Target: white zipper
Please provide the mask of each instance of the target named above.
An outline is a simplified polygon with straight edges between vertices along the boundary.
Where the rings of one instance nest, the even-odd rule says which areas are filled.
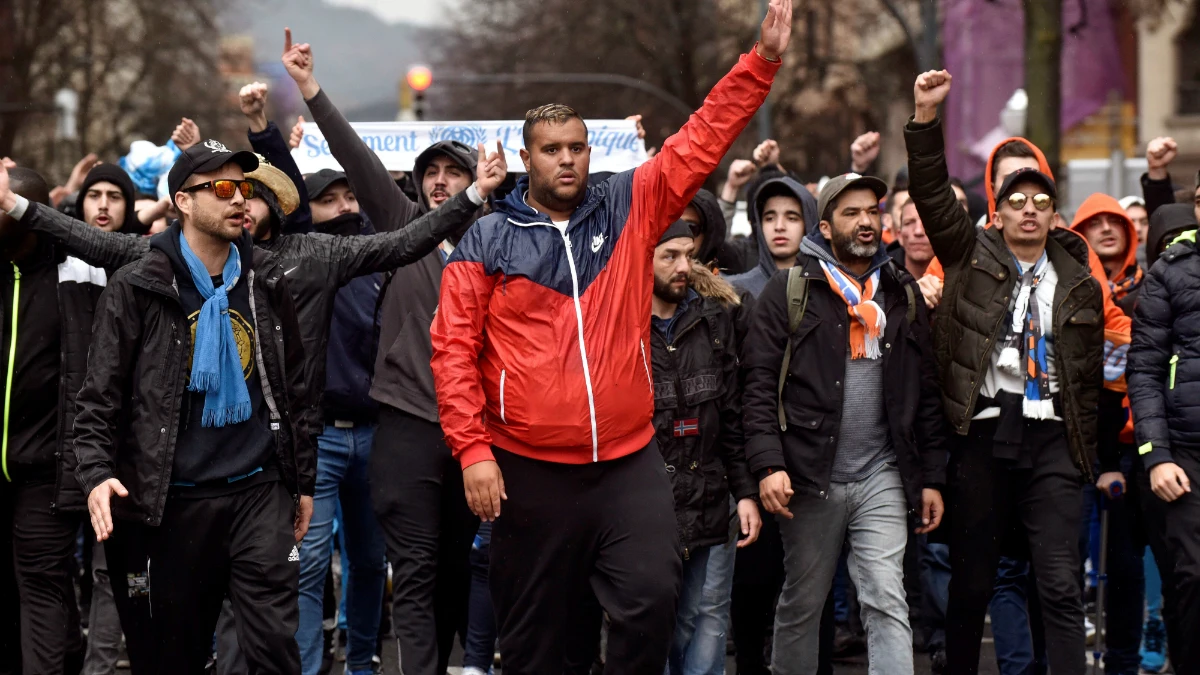
[[[643,340],[639,340],[639,344],[641,349],[641,353],[644,367],[651,393],[652,399],[654,392],[653,382],[650,373]]]
[[[584,323],[579,294],[578,280],[576,268],[573,258],[571,241],[564,230],[561,235],[566,247],[567,257],[572,281],[573,299],[577,321],[579,346],[584,374],[589,406],[593,451],[593,462],[598,462],[598,438],[595,405],[590,372],[584,338]]]
[[[500,416],[502,423],[506,424],[505,411],[505,392],[506,370],[502,370],[500,379],[499,388],[500,410]]]

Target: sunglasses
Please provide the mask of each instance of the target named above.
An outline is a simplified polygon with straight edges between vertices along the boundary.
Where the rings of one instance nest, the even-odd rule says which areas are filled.
[[[1032,197],[1034,207],[1039,211],[1044,211],[1050,208],[1053,204],[1053,200],[1048,194],[1040,193]],[[1026,194],[1017,192],[1010,195],[1007,199],[1010,206],[1016,210],[1020,210],[1024,208],[1029,198]]]
[[[248,200],[253,198],[255,193],[254,185],[248,181],[222,180],[215,180],[206,182],[185,188],[181,191],[190,193],[204,189],[211,188],[216,196],[221,199],[231,199],[234,195],[236,191],[240,191],[243,197]]]

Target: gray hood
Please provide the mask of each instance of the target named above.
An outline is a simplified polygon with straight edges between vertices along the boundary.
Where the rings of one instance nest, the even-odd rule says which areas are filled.
[[[765,181],[758,187],[748,205],[750,226],[758,245],[758,265],[745,273],[729,277],[729,281],[736,287],[757,297],[766,283],[777,270],[777,266],[768,246],[765,234],[761,225],[763,208],[768,198],[780,194],[788,194],[800,201],[805,225],[805,238],[818,231],[819,218],[817,201],[802,184],[790,177],[784,176]]]

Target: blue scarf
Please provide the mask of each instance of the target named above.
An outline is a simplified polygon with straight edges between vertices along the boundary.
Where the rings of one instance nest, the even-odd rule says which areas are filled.
[[[194,286],[205,300],[197,318],[191,375],[189,386],[190,391],[206,393],[202,422],[202,427],[221,427],[246,421],[251,416],[251,404],[236,343],[228,316],[229,310],[228,294],[238,283],[241,273],[240,253],[233,243],[222,271],[223,285],[214,289],[211,277],[204,265],[192,250],[181,232],[179,239],[183,257],[188,267]]]

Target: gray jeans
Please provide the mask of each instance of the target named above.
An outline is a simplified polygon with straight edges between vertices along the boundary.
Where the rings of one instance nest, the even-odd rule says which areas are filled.
[[[93,549],[92,570],[93,586],[91,607],[89,617],[89,633],[83,675],[115,675],[122,637],[122,631],[109,579],[104,544],[96,543]]]
[[[838,563],[844,540],[849,540],[849,572],[857,590],[868,641],[869,675],[913,675],[912,637],[903,581],[903,559],[908,537],[907,506],[900,475],[894,463],[886,463],[862,481],[831,484],[827,499],[797,492],[789,506],[794,519],[778,518],[785,554],[786,578],[776,612],[772,673],[776,675],[815,675],[818,665],[818,636],[822,612]]]

